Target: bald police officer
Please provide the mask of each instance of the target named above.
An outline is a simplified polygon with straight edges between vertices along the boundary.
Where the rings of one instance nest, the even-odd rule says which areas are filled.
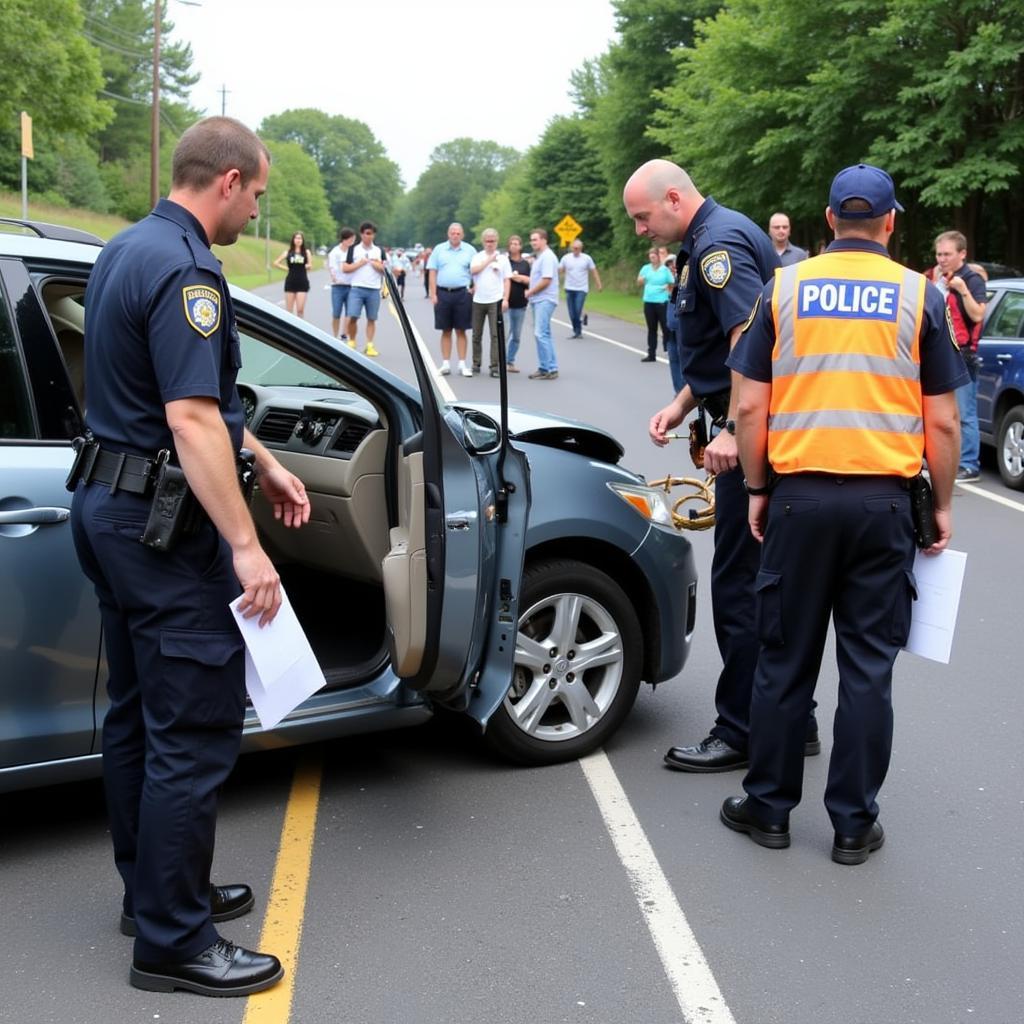
[[[932,555],[946,548],[951,534],[951,496],[960,453],[955,389],[967,379],[940,292],[922,276],[889,259],[886,249],[900,207],[889,174],[864,164],[842,170],[832,182],[826,219],[836,238],[824,254],[782,269],[767,286],[728,362],[741,377],[737,424],[740,457],[748,478],[750,532],[764,547],[757,589],[760,650],[753,690],[746,796],[727,798],[721,810],[722,823],[770,849],[789,846],[788,817],[801,795],[805,730],[831,615],[835,629],[840,688],[825,801],[835,832],[832,858],[840,864],[860,864],[884,843],[876,797],[888,769],[892,735],[891,677],[895,659],[910,630],[915,549],[910,490],[920,483],[922,457],[926,457],[934,495],[934,540],[925,551]]]
[[[714,624],[723,666],[716,690],[717,719],[707,738],[693,746],[670,748],[664,759],[670,767],[689,772],[722,772],[746,767],[750,696],[757,651],[754,621],[754,588],[761,554],[746,525],[746,499],[734,433],[735,401],[726,360],[756,300],[779,263],[768,236],[747,217],[700,195],[686,171],[670,161],[653,160],[640,167],[627,182],[623,195],[625,208],[635,222],[636,232],[656,244],[681,243],[677,264],[676,303],[679,351],[685,385],[672,402],[652,417],[648,432],[656,445],[668,444],[667,434],[698,406],[709,414],[717,434],[707,447],[704,466],[715,475],[715,541],[711,585]],[[807,753],[821,750],[813,717],[808,722]]]
[[[227,604],[241,593],[243,612],[265,624],[276,615],[281,600],[278,573],[261,547],[238,479],[235,456],[244,445],[253,450],[260,489],[287,527],[308,522],[309,503],[302,484],[244,429],[244,415],[234,383],[241,364],[240,341],[226,281],[209,246],[231,244],[258,210],[258,199],[266,187],[270,157],[260,140],[238,121],[214,116],[187,129],[173,155],[172,190],[145,219],[116,236],[98,255],[86,296],[85,365],[88,425],[96,442],[80,469],[72,509],[75,549],[99,599],[109,671],[109,709],[103,728],[103,767],[116,865],[125,886],[121,930],[136,936],[130,982],[152,991],[188,990],[208,996],[244,995],[269,987],[284,975],[278,958],[244,949],[220,938],[214,924],[249,911],[255,901],[248,885],[211,886],[217,791],[230,772],[238,753],[245,705],[242,639]],[[153,492],[163,464],[179,467],[200,507],[194,526],[163,550],[140,543],[152,508],[162,518],[170,491]]]

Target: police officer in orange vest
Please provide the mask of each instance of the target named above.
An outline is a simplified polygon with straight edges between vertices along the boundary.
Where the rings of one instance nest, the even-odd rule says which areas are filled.
[[[955,391],[967,378],[941,295],[924,277],[889,259],[886,249],[900,207],[889,174],[862,163],[839,172],[832,184],[826,218],[836,238],[823,255],[780,269],[765,288],[728,362],[741,379],[736,434],[749,497],[749,527],[763,549],[757,584],[757,627],[761,645],[753,686],[746,796],[726,799],[721,810],[722,823],[770,849],[789,846],[788,814],[801,798],[805,733],[830,617],[834,619],[840,688],[825,801],[836,834],[831,858],[840,864],[860,864],[885,841],[876,799],[889,765],[892,733],[891,678],[896,655],[908,638],[914,589],[915,535],[910,496],[926,457],[933,490],[935,539],[925,550],[934,555],[946,548],[951,534],[951,496],[961,448]]]

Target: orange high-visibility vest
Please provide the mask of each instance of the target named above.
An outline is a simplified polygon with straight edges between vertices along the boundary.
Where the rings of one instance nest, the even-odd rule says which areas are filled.
[[[920,472],[924,448],[922,397],[920,378],[920,338],[926,281],[923,276],[875,253],[838,250],[777,270],[771,308],[777,337],[773,352],[768,442],[768,459],[777,473],[813,472],[915,476]]]

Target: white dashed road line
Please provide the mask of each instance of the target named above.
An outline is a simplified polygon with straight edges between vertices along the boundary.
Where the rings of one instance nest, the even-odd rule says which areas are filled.
[[[971,484],[965,483],[957,483],[956,487],[963,490],[1005,506],[1019,511],[1024,512],[1024,504],[1013,500]]]
[[[606,754],[599,750],[579,762],[601,813],[618,855],[628,874],[633,892],[649,929],[686,1024],[735,1024],[735,1020],[642,827]]]
[[[583,330],[583,334],[627,351],[640,355],[644,355],[646,351],[636,347],[596,333],[590,330]],[[572,327],[569,323],[553,317],[551,322],[566,327]],[[668,363],[667,357],[661,356],[656,356],[657,361],[667,365]]]

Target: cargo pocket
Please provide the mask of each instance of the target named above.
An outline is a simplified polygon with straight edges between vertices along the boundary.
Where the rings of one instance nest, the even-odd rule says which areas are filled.
[[[784,645],[784,634],[782,616],[782,574],[765,570],[759,570],[756,579],[756,621],[758,638],[765,646],[780,647]]]
[[[167,628],[160,631],[160,651],[162,658],[163,704],[166,712],[178,724],[196,728],[238,727],[244,715],[244,678],[242,662],[243,642],[239,632],[178,629]]]
[[[896,596],[893,609],[891,641],[902,649],[907,642],[911,626],[913,602],[917,600],[918,594],[916,579],[913,572],[909,569],[904,571],[904,580],[902,585],[896,587]]]

